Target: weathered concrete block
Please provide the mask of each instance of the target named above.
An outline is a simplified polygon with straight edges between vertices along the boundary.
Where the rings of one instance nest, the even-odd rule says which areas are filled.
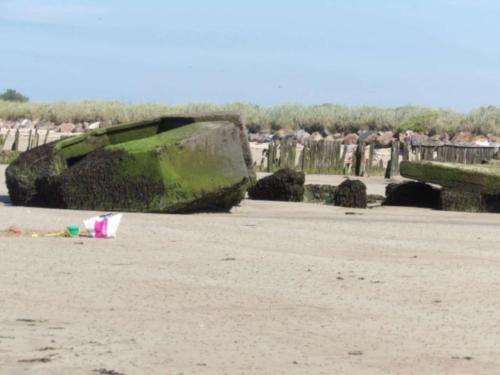
[[[449,163],[431,162],[410,162],[406,161],[401,164],[401,175],[410,178],[425,182],[434,183],[442,186],[441,199],[441,205],[442,209],[447,210],[477,212],[500,212],[500,162],[497,160],[492,160],[483,164],[476,164],[470,165]]]
[[[428,162],[418,162],[402,161],[400,168],[401,176],[424,182],[437,184],[447,188],[481,192],[488,194],[500,194],[500,163],[497,161],[491,161],[485,164],[476,164],[470,165],[454,163]]]
[[[154,212],[226,211],[241,201],[252,177],[248,167],[252,164],[243,126],[230,115],[198,116],[170,116],[148,121],[95,130],[85,134],[42,146],[24,153],[8,167],[6,174],[9,193],[14,204],[79,209]]]
[[[447,189],[443,189],[441,193],[441,206],[443,210],[452,211],[477,212],[484,212],[485,210],[484,203],[481,194],[477,192],[463,191],[459,190]]]
[[[481,212],[500,213],[500,195],[493,195],[476,192],[452,189],[443,189],[441,193],[441,206],[443,210],[471,212]]]

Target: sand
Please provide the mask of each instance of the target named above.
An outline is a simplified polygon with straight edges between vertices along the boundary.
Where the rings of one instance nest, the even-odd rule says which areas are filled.
[[[381,208],[357,210],[310,204],[245,201],[230,214],[169,215],[125,214],[118,238],[113,240],[54,238],[0,237],[0,374],[106,374],[192,374],[499,374],[500,364],[500,277],[500,215],[459,213],[403,208]],[[1,206],[0,223],[4,229],[14,224],[25,230],[52,231],[80,222],[94,212]]]

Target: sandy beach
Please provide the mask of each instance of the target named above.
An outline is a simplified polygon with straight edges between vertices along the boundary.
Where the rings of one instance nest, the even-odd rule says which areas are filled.
[[[498,374],[500,370],[500,245],[500,215],[472,214],[392,207],[357,210],[312,204],[245,201],[230,214],[161,215],[125,213],[117,239],[105,240],[85,238],[32,238],[28,234],[35,231],[57,231],[68,225],[78,225],[95,212],[13,207],[5,203],[4,167],[0,169],[0,231],[16,224],[27,236],[0,236],[0,375],[151,374]],[[368,191],[375,193],[385,184],[375,178],[372,185],[368,178]]]

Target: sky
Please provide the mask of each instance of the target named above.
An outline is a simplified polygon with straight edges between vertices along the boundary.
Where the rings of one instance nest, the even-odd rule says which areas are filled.
[[[246,102],[266,106],[286,103],[313,104],[332,103],[351,106],[370,105],[389,107],[420,105],[466,111],[484,105],[500,105],[500,21],[500,2],[495,0],[267,0],[238,1],[222,0],[141,0],[0,0],[0,91],[12,87],[37,102],[91,100],[116,100],[134,103],[152,102],[170,104],[197,102],[223,103]]]

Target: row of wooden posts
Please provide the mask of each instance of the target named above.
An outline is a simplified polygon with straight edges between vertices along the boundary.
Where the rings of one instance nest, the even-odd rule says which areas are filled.
[[[4,134],[0,135],[0,150],[9,151],[25,151],[46,143],[49,135],[49,131],[46,132],[42,140],[41,141],[37,130],[30,129],[27,143],[25,147],[21,147],[20,136],[21,136],[20,129],[10,129]],[[13,141],[9,142],[8,149],[4,149],[4,145],[9,139],[9,137],[14,137]]]
[[[25,129],[9,129],[4,134],[0,134],[0,150],[7,151],[16,151],[23,152],[31,149],[62,138],[70,136],[77,135],[72,133],[60,133],[53,130]]]
[[[349,174],[362,175],[369,174],[376,170],[380,173],[384,167],[381,163],[374,163],[374,155],[375,149],[374,144],[347,146],[343,145],[341,141],[306,141],[303,145],[303,149],[299,152],[298,142],[294,140],[283,140],[276,142],[270,142],[267,155],[267,171],[271,172],[281,168],[289,168],[298,169],[311,174]],[[365,149],[368,146],[369,147],[367,160]]]
[[[499,149],[495,146],[468,146],[448,144],[444,145],[421,145],[413,146],[408,143],[396,141],[392,143],[389,161],[384,165],[381,159],[375,162],[374,156],[376,147],[374,143],[362,143],[352,146],[356,150],[351,150],[352,156],[347,160],[349,149],[339,141],[306,141],[301,152],[298,156],[298,142],[293,140],[270,142],[267,155],[267,171],[271,172],[286,167],[301,170],[307,173],[318,174],[350,174],[358,176],[364,176],[374,174],[384,174],[388,179],[399,174],[399,164],[401,160],[423,160],[470,164],[476,164],[492,158]]]

